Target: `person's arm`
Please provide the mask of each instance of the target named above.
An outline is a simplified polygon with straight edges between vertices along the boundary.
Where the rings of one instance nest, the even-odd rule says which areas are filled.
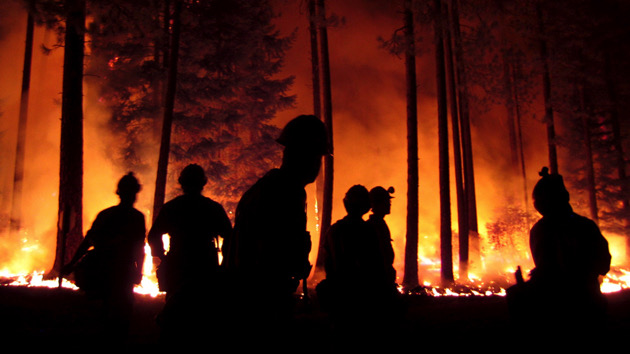
[[[158,215],[153,224],[148,234],[147,239],[148,243],[150,247],[153,258],[163,259],[165,255],[164,244],[163,246],[162,235],[168,232],[165,223],[165,219],[164,214],[162,209]]]

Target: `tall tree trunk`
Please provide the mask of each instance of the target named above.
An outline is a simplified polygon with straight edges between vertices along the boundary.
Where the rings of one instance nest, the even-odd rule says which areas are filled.
[[[504,73],[503,73],[505,93],[506,103],[508,134],[510,150],[511,164],[510,173],[516,176],[518,175],[519,165],[518,149],[516,125],[515,105],[514,98],[514,89],[510,57],[507,51],[504,51],[502,55]]]
[[[56,257],[51,275],[58,274],[62,266],[70,260],[82,240],[83,144],[83,94],[82,90],[86,4],[85,0],[66,0],[64,4],[66,11],[66,22],[64,52],[64,64],[62,90],[62,107],[60,149],[60,175],[58,224]]]
[[[582,121],[583,135],[586,157],[585,165],[587,174],[587,187],[589,198],[589,208],[591,219],[597,223],[598,223],[598,211],[596,191],[595,174],[593,160],[591,133],[589,124],[588,109],[586,106],[585,91],[585,86],[583,83],[578,89],[578,97],[580,104],[580,113],[582,117]]]
[[[153,219],[154,221],[161,208],[164,203],[170,147],[171,132],[177,80],[177,70],[179,46],[180,26],[180,16],[182,5],[182,0],[176,0],[174,9],[171,42],[171,48],[168,65],[168,78],[166,90],[161,138],[155,189],[153,209]]]
[[[437,95],[438,103],[439,174],[440,206],[441,279],[444,286],[451,284],[454,280],[452,258],[452,241],[449,169],[448,132],[446,79],[442,21],[442,13],[441,0],[434,0],[435,12],[434,28],[435,42],[436,68]]]
[[[524,153],[521,118],[521,111],[520,98],[517,81],[521,74],[521,68],[519,59],[515,57],[515,61],[511,72],[513,87],[513,99],[515,110],[516,122],[516,127],[518,146],[520,165],[521,176],[523,187],[523,199],[526,215],[529,215],[529,190],[527,185],[526,170],[526,165]],[[529,229],[529,218],[527,218],[527,229]]]
[[[419,285],[418,269],[419,209],[419,183],[418,160],[418,129],[417,106],[417,88],[415,54],[415,41],[412,0],[404,0],[404,9],[405,63],[407,99],[407,200],[406,235],[403,286],[407,289],[413,289]]]
[[[23,71],[18,128],[14,172],[12,204],[10,223],[10,232],[18,232],[22,225],[22,196],[24,173],[25,147],[26,139],[26,131],[28,115],[29,94],[30,84],[32,55],[34,26],[33,11],[33,2],[31,1],[28,8]]]
[[[313,114],[321,120],[322,118],[321,110],[322,106],[321,98],[320,69],[318,27],[321,20],[317,11],[318,6],[316,0],[308,0],[308,10],[310,43],[312,82],[313,106]],[[323,252],[325,245],[325,235],[322,231],[322,205],[324,198],[324,174],[320,173],[315,182],[317,210],[316,208],[317,221],[320,233],[317,257],[315,267],[315,275],[319,277],[319,272],[324,268],[324,261]]]
[[[612,59],[610,53],[605,52],[605,77],[607,89],[607,93],[611,103],[610,112],[611,129],[613,133],[613,142],[616,155],[616,167],[622,191],[623,198],[621,207],[625,216],[624,225],[626,229],[630,228],[630,202],[627,197],[628,195],[628,180],[626,170],[626,163],[622,141],[621,128],[619,114],[619,100],[616,89]],[[630,232],[626,237],[626,255],[630,258]]]
[[[468,279],[469,244],[468,233],[468,215],[466,197],[464,189],[460,129],[459,112],[457,98],[457,84],[453,56],[450,20],[448,16],[443,16],[445,22],[443,27],[447,77],[449,84],[448,86],[451,111],[453,153],[454,161],[455,183],[458,215],[459,265],[459,274],[460,280]],[[445,2],[444,6],[449,8],[444,13],[449,14],[450,8]]]
[[[458,79],[458,96],[462,142],[462,151],[464,174],[464,186],[468,208],[469,254],[469,269],[480,262],[480,257],[479,253],[480,249],[477,216],[476,195],[472,143],[469,113],[468,92],[468,88],[463,51],[463,46],[459,20],[458,4],[458,0],[452,0],[451,5],[452,31],[454,42],[454,51],[456,63],[456,71]]]
[[[332,109],[331,82],[329,60],[328,42],[325,4],[325,0],[317,0],[317,11],[321,20],[319,28],[321,57],[323,112],[323,120],[327,128],[328,134],[330,154],[324,157],[324,191],[322,207],[321,234],[325,235],[331,225],[332,213],[333,183],[333,172],[334,164],[332,150],[333,152],[333,126]]]
[[[539,51],[542,68],[543,90],[543,94],[545,109],[545,120],[547,128],[548,153],[549,159],[549,167],[550,173],[559,173],[558,168],[558,164],[556,144],[553,108],[551,100],[551,84],[547,43],[545,38],[544,17],[541,3],[539,1],[536,5],[539,35]]]

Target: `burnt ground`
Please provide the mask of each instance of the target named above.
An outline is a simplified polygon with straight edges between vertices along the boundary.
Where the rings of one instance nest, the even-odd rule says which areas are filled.
[[[491,352],[515,349],[537,336],[536,330],[518,331],[510,321],[505,297],[498,296],[482,297],[434,297],[413,295],[406,298],[407,306],[406,319],[392,328],[394,333],[387,341],[393,345],[406,343],[407,348],[412,347],[420,349],[439,347],[465,352],[474,347],[484,348]],[[12,347],[17,343],[18,347],[26,348],[43,345],[62,348],[71,348],[82,338],[97,338],[101,325],[98,309],[100,303],[85,298],[82,293],[66,289],[33,288],[14,286],[0,286],[0,345]],[[154,319],[163,306],[163,299],[137,295],[135,309],[130,331],[130,338],[125,347],[134,347],[160,351],[159,330]],[[300,310],[294,328],[302,336],[296,340],[296,351],[308,351],[317,345],[330,348],[335,345],[337,337],[331,327],[328,316],[319,310],[315,299],[309,308]],[[606,295],[609,302],[609,319],[607,324],[602,324],[612,340],[624,338],[630,333],[630,290]],[[215,343],[222,343],[229,348],[228,339],[208,333],[208,338],[204,340],[210,348]],[[356,341],[370,342],[372,338],[358,334]]]

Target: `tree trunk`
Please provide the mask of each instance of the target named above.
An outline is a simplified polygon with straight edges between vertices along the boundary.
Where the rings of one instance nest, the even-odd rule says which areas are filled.
[[[85,15],[86,5],[85,0],[66,0],[64,5],[66,10],[66,22],[64,52],[64,64],[62,90],[62,107],[60,149],[60,175],[58,224],[56,257],[51,275],[56,275],[64,264],[68,262],[82,240],[82,205],[83,173],[83,94],[82,90],[84,50],[85,22]]]
[[[30,85],[32,54],[34,25],[33,12],[32,14],[33,3],[31,2],[28,10],[26,32],[25,48],[20,106],[14,170],[14,175],[12,201],[12,206],[10,222],[10,233],[19,231],[21,227],[22,217],[22,196],[24,173],[25,145],[26,141],[26,131],[28,115],[29,93]]]
[[[451,111],[453,153],[454,160],[455,182],[458,215],[459,265],[459,274],[460,280],[468,279],[469,244],[468,233],[468,218],[467,205],[463,182],[462,153],[461,148],[460,129],[459,112],[457,100],[457,84],[454,63],[452,44],[450,20],[445,16],[445,22],[443,27],[447,77],[449,84],[448,86]],[[449,10],[444,12],[448,14]],[[445,8],[448,5],[444,4]]]
[[[321,232],[322,236],[326,234],[331,224],[332,214],[333,182],[333,170],[334,164],[332,152],[333,150],[333,127],[332,110],[331,83],[329,61],[328,43],[325,4],[325,0],[317,0],[318,13],[321,20],[319,28],[321,57],[322,80],[323,116],[323,120],[327,128],[328,134],[330,154],[324,157],[324,191],[322,207]]]
[[[317,11],[317,5],[316,0],[308,0],[310,45],[311,58],[312,80],[313,106],[313,112],[316,117],[322,119],[321,110],[322,106],[321,99],[320,68],[318,36],[318,27],[321,20]],[[324,261],[323,252],[325,244],[325,235],[322,231],[322,205],[324,198],[324,174],[320,173],[315,181],[316,197],[317,204],[316,209],[317,222],[320,233],[317,257],[315,267],[315,275],[318,276],[318,274],[324,267]]]
[[[613,140],[616,156],[616,167],[622,191],[623,198],[621,206],[625,216],[624,226],[627,230],[630,226],[630,202],[627,198],[628,194],[628,184],[626,170],[626,163],[622,141],[621,126],[619,116],[619,99],[617,93],[614,76],[613,75],[612,61],[610,53],[605,53],[605,77],[607,89],[607,93],[611,103],[610,113],[611,129],[613,133]],[[626,256],[630,257],[630,234],[626,235]]]
[[[516,58],[511,72],[513,85],[513,100],[515,109],[517,138],[522,182],[523,186],[523,199],[526,215],[529,215],[529,190],[527,185],[526,172],[526,165],[524,153],[522,132],[521,115],[521,107],[517,81],[521,74],[521,68],[519,59]],[[529,218],[527,218],[527,229],[529,229]]]
[[[549,159],[549,169],[551,174],[559,173],[556,147],[554,119],[553,109],[551,99],[551,84],[547,43],[544,37],[545,33],[543,12],[540,1],[536,6],[539,30],[539,51],[542,67],[543,91],[543,95],[545,107],[545,120],[547,128],[548,153]]]
[[[593,157],[591,135],[589,123],[588,110],[586,106],[585,93],[585,88],[583,83],[578,89],[578,97],[580,104],[580,113],[582,117],[582,121],[583,135],[586,157],[585,165],[587,174],[587,187],[589,198],[589,206],[590,216],[592,220],[598,223],[598,211],[596,191],[595,174],[593,161]]]
[[[475,183],[473,157],[471,132],[469,114],[468,89],[463,52],[462,36],[460,28],[458,8],[458,0],[452,0],[451,5],[451,12],[453,31],[454,45],[454,49],[458,81],[458,87],[459,107],[462,142],[462,151],[464,175],[464,188],[466,195],[468,219],[469,243],[469,269],[480,262],[480,257],[479,253],[480,247],[479,240],[477,216]]]
[[[510,172],[513,176],[517,176],[519,168],[518,148],[516,126],[516,124],[514,94],[514,86],[512,81],[510,56],[505,50],[502,55],[504,74],[503,72],[507,116],[508,136],[509,140],[511,163]]]
[[[434,0],[435,11],[434,30],[435,40],[436,74],[438,107],[439,169],[440,209],[441,278],[443,286],[447,286],[453,283],[454,279],[453,273],[452,254],[452,242],[450,192],[449,169],[448,132],[446,79],[442,21],[442,15],[441,0]]]
[[[171,47],[168,66],[168,78],[166,90],[160,148],[158,162],[153,210],[153,219],[154,221],[161,208],[164,203],[170,147],[171,132],[177,80],[177,71],[180,28],[180,15],[182,4],[181,0],[175,1],[171,40]]]
[[[404,7],[405,43],[406,47],[405,60],[407,103],[407,201],[406,236],[403,285],[407,289],[413,289],[419,285],[418,270],[418,246],[419,202],[418,139],[417,96],[417,88],[415,54],[415,44],[414,25],[412,7],[412,0],[404,0]]]

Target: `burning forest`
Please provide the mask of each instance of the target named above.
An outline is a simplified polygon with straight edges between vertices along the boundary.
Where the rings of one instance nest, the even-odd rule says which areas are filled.
[[[0,28],[0,143],[5,153],[0,157],[0,275],[19,284],[33,282],[33,274],[56,276],[61,265],[66,263],[99,211],[116,203],[115,182],[132,170],[143,185],[136,205],[150,225],[161,204],[178,194],[177,175],[186,164],[201,164],[210,180],[203,193],[222,204],[232,219],[240,196],[266,171],[280,164],[281,148],[275,141],[282,126],[294,116],[314,113],[327,123],[332,133],[333,156],[326,160],[318,181],[307,188],[308,227],[313,240],[310,262],[317,266],[320,234],[345,214],[342,199],[351,185],[394,187],[392,210],[386,219],[392,234],[397,282],[406,290],[439,295],[504,294],[518,265],[526,272],[534,267],[529,248],[529,229],[541,217],[533,208],[531,193],[542,165],[564,175],[575,212],[596,221],[609,243],[613,267],[601,285],[604,293],[627,288],[630,212],[627,170],[630,48],[627,43],[629,6],[625,1],[472,1],[438,0],[432,2],[355,0],[327,2],[321,1],[189,1],[3,0]],[[157,294],[149,255],[141,292]],[[313,284],[322,278],[321,269],[314,266]]]

